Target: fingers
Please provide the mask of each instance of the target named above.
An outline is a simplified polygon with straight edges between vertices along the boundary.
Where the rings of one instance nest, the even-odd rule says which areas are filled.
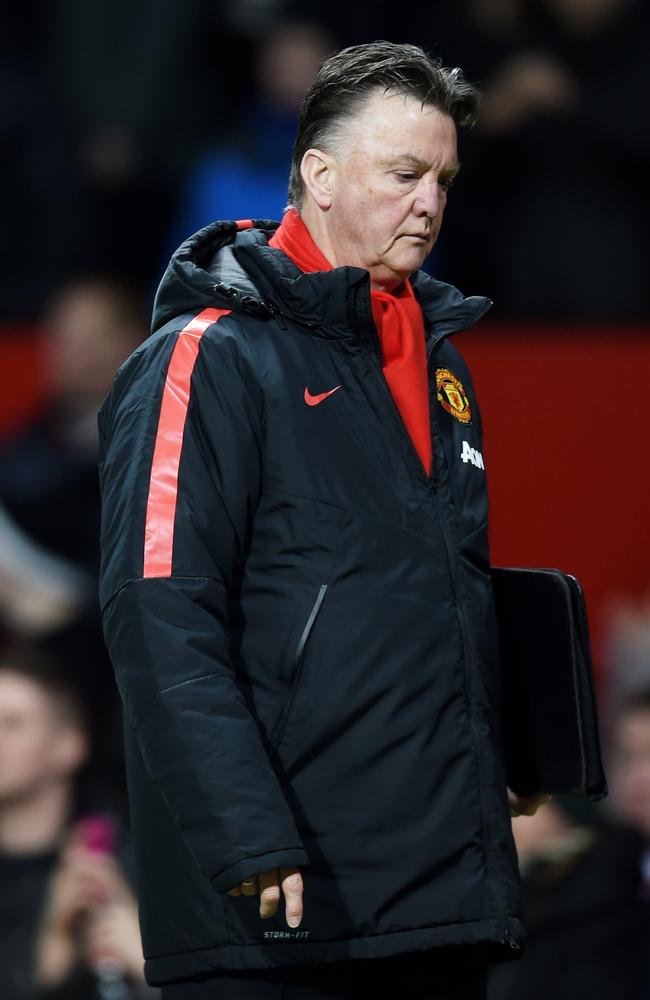
[[[231,888],[227,893],[232,896],[249,895],[256,895],[259,890],[258,887],[258,875],[254,876],[251,876]]]
[[[259,874],[260,906],[260,916],[263,918],[268,918],[276,914],[281,894],[278,871],[275,869]]]
[[[542,795],[538,796],[531,796],[520,799],[518,807],[520,815],[531,816],[535,815],[539,807],[550,799],[550,795]]]
[[[516,817],[519,815],[518,806],[518,796],[508,787],[507,792],[509,809],[511,817]]]
[[[245,895],[250,896],[260,893],[260,902],[259,913],[262,918],[268,918],[276,915],[282,893],[285,899],[285,915],[289,926],[293,928],[299,926],[303,916],[303,879],[298,867],[285,867],[278,869],[272,869],[255,876],[251,876],[230,889],[227,894],[233,896]]]
[[[303,883],[302,876],[298,868],[292,867],[281,867],[279,870],[282,887],[285,898],[285,911],[287,922],[290,927],[296,927],[300,924],[303,914]]]
[[[551,794],[544,794],[533,796],[520,796],[508,789],[508,800],[510,808],[510,813],[512,817],[527,816],[533,816],[537,811],[539,807],[551,799]]]
[[[248,896],[256,895],[258,892],[258,876],[250,876],[240,883],[242,894]]]

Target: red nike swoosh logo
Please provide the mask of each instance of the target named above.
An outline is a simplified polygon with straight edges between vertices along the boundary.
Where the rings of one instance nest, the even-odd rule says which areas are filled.
[[[313,406],[321,402],[339,388],[342,386],[339,385],[328,391],[313,395],[309,391],[305,386],[304,399],[307,404]]]

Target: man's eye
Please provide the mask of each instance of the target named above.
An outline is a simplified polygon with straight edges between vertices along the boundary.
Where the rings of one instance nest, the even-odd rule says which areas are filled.
[[[444,191],[448,191],[453,185],[455,180],[452,176],[447,178],[441,178],[439,182],[440,186],[442,187]]]
[[[407,181],[411,181],[417,178],[414,173],[402,172],[397,172],[397,176],[402,180]]]

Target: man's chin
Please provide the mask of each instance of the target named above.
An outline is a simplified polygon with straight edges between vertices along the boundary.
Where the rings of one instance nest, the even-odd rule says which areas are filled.
[[[391,291],[420,269],[432,248],[427,244],[426,248],[414,248],[409,252],[402,252],[394,259],[385,259],[382,264],[370,269],[371,279],[371,288],[380,290]]]
[[[401,254],[399,260],[394,263],[393,267],[395,274],[401,275],[401,280],[405,280],[412,274],[419,270],[429,254],[431,249],[427,243],[427,246],[414,248],[413,252]]]

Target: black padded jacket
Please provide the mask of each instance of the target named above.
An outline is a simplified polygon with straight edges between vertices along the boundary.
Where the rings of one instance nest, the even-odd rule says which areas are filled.
[[[102,530],[101,602],[104,632],[124,704],[128,788],[139,873],[140,915],[148,981],[154,985],[217,969],[247,969],[381,956],[459,944],[482,944],[498,958],[513,955],[521,939],[519,875],[511,832],[499,724],[499,666],[487,534],[487,497],[479,411],[467,367],[448,337],[474,323],[491,305],[419,272],[411,280],[425,318],[433,461],[428,477],[406,430],[382,372],[379,340],[372,320],[368,271],[350,266],[307,275],[267,242],[277,222],[215,222],[187,240],[172,258],[156,297],[152,335],[124,362],[100,411]],[[288,928],[282,903],[273,919],[259,917],[259,897],[230,897],[228,889],[252,874],[282,865],[299,865],[304,879],[304,917],[297,929]]]

